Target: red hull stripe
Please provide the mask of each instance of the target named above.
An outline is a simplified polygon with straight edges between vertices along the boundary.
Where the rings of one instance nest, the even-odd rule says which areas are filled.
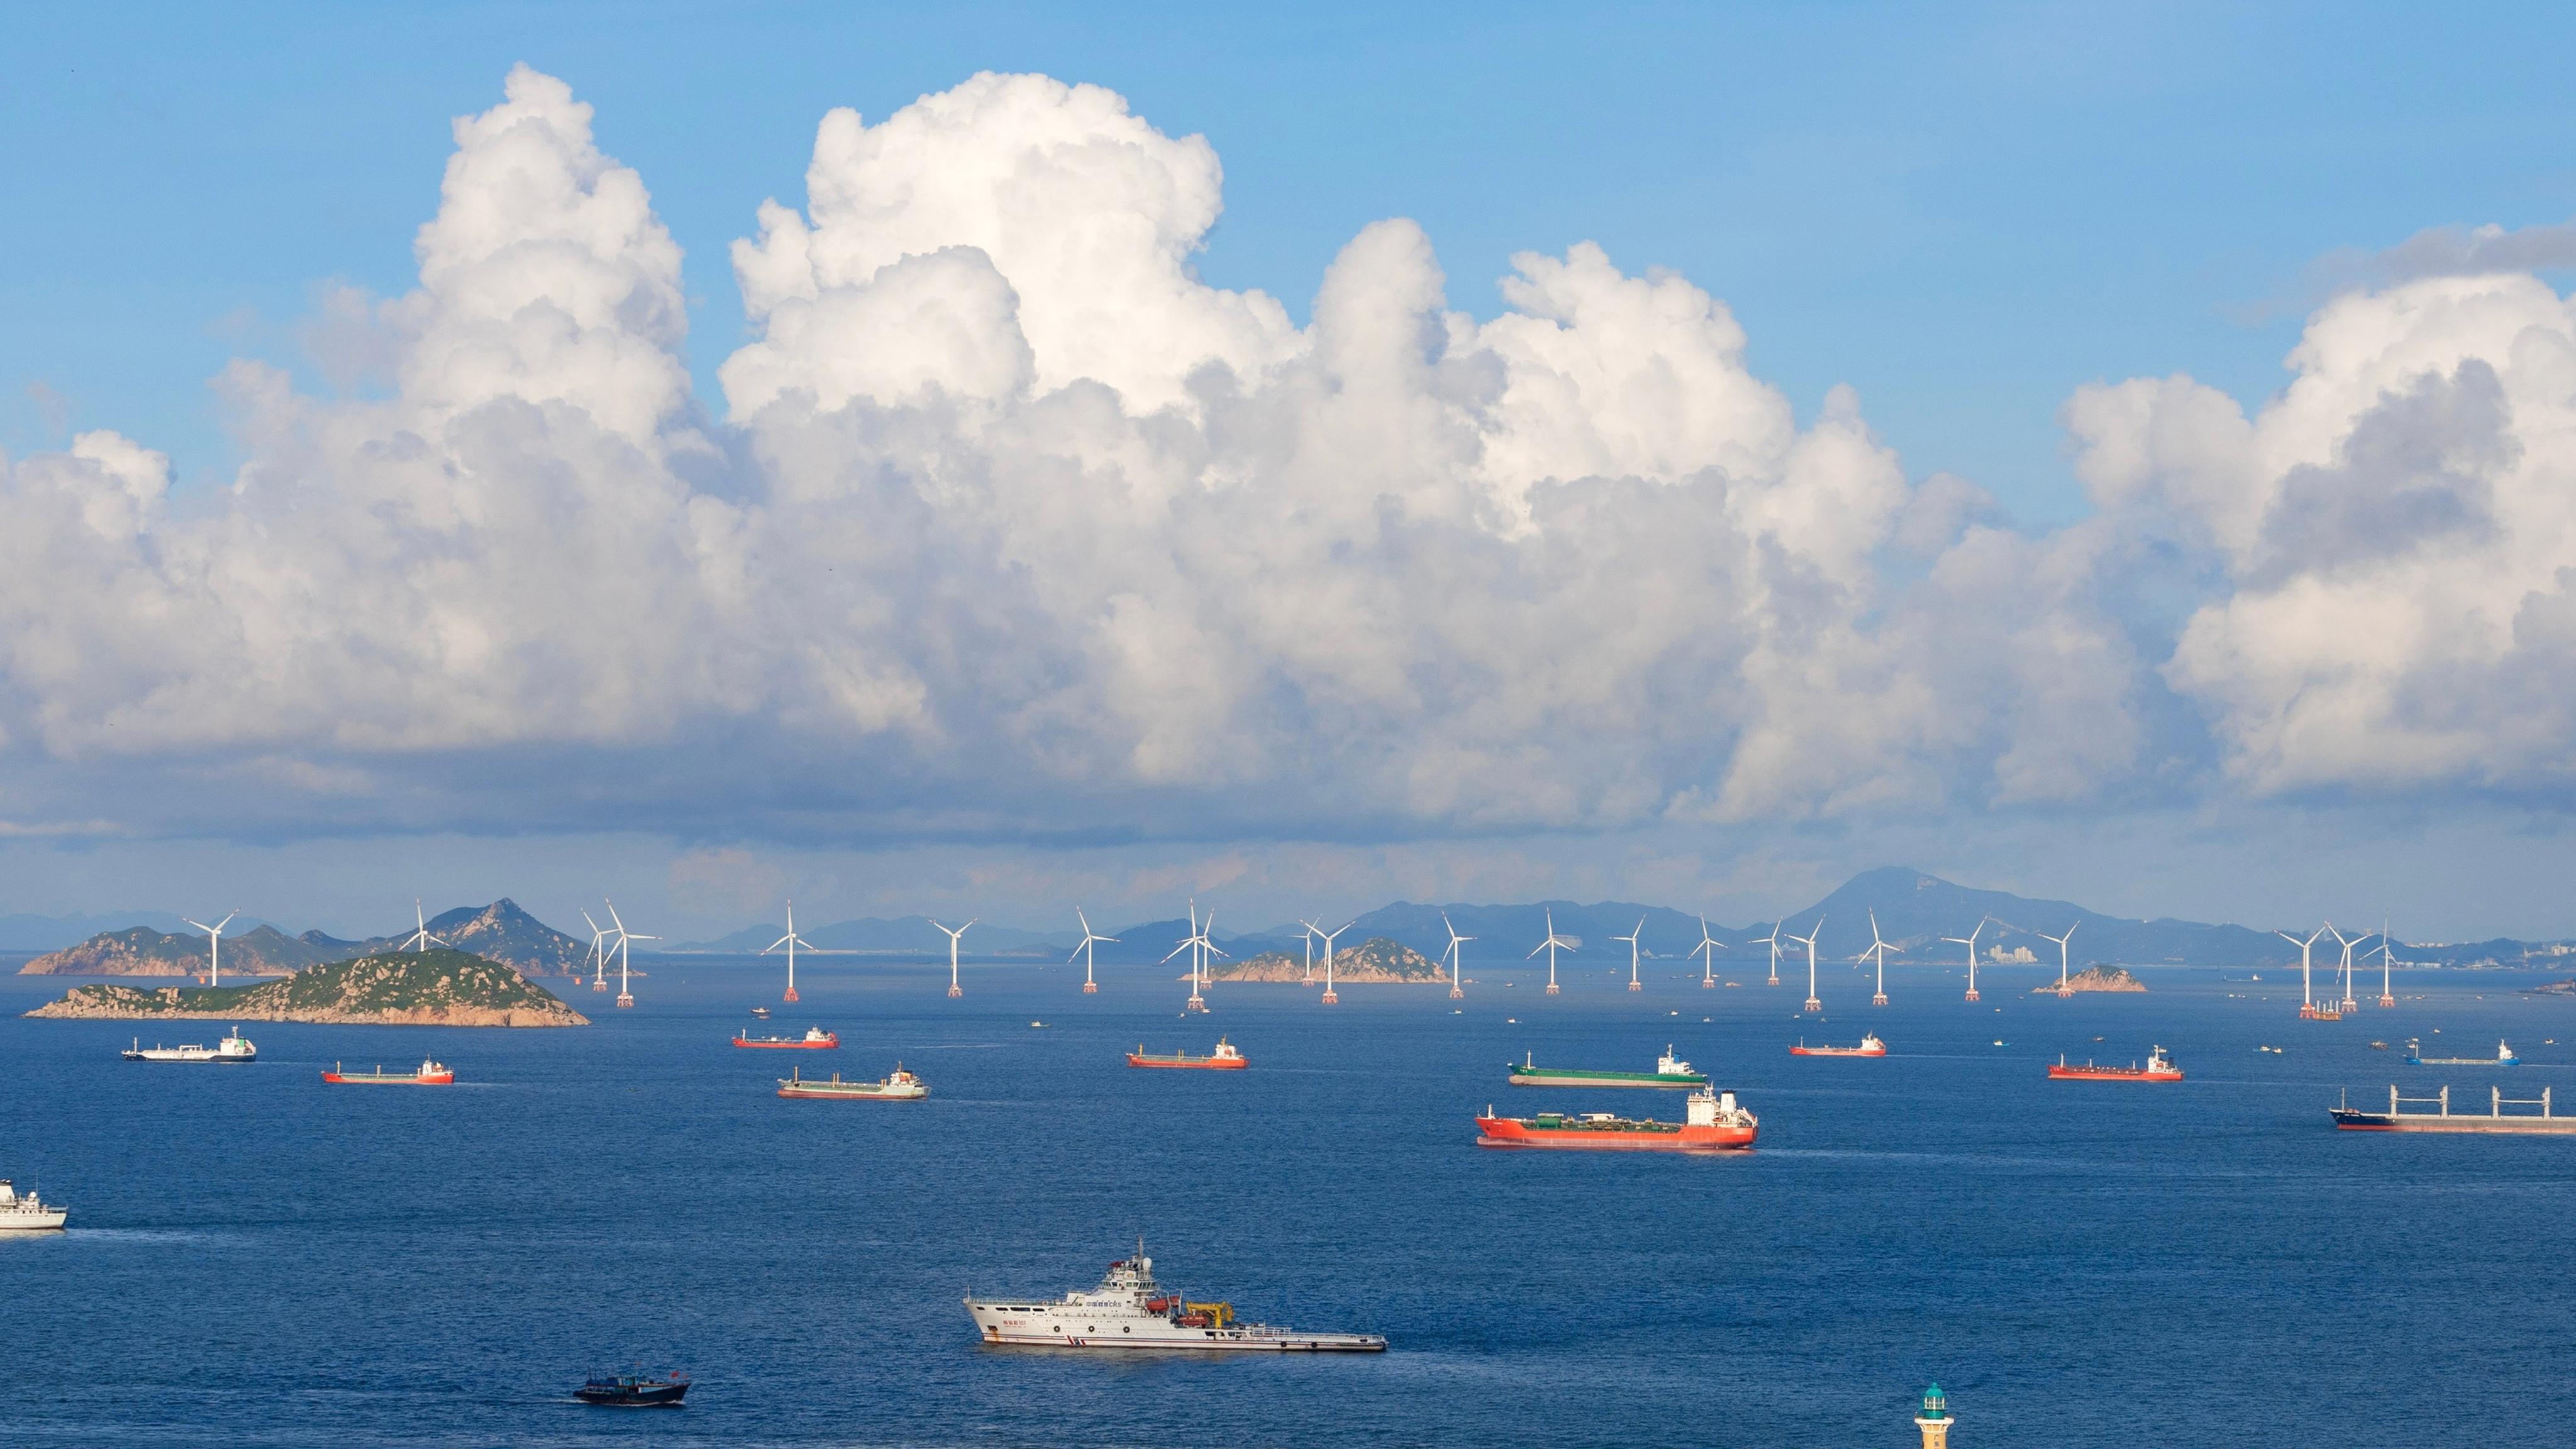
[[[1479,1119],[1476,1123],[1484,1134],[1480,1145],[1500,1147],[1533,1147],[1593,1150],[1670,1151],[1747,1149],[1754,1143],[1758,1128],[1683,1128],[1669,1133],[1653,1132],[1534,1129],[1514,1119]]]
[[[1248,1058],[1228,1060],[1207,1059],[1203,1060],[1177,1060],[1140,1057],[1131,1053],[1127,1057],[1130,1067],[1159,1069],[1236,1070],[1248,1068]]]

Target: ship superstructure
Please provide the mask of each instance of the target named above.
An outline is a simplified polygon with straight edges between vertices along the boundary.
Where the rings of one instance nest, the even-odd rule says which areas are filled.
[[[1383,1352],[1387,1342],[1381,1335],[1303,1332],[1279,1326],[1237,1321],[1230,1302],[1186,1302],[1182,1293],[1159,1286],[1141,1244],[1135,1256],[1112,1262],[1098,1287],[1049,1301],[1032,1298],[990,1299],[965,1298],[964,1303],[985,1344],[1119,1350],[1135,1349],[1284,1352]]]
[[[67,1210],[63,1205],[43,1203],[33,1191],[20,1195],[9,1180],[0,1178],[0,1232],[47,1231],[61,1230],[66,1222]]]

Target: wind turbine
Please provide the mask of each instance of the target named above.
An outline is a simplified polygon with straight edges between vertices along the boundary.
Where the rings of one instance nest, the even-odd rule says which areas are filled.
[[[1628,990],[1636,993],[1643,989],[1638,975],[1641,947],[1639,941],[1642,933],[1643,917],[1639,922],[1630,935],[1625,937],[1614,936],[1609,939],[1628,942],[1632,948],[1632,972]]]
[[[615,1003],[620,1008],[630,1008],[635,1004],[631,993],[631,955],[628,942],[635,939],[654,940],[659,936],[633,934],[622,926],[622,918],[615,910],[612,901],[608,905],[618,938],[621,969],[620,990]]]
[[[2061,977],[2056,994],[2063,998],[2071,996],[2072,992],[2068,977],[2068,943],[2080,924],[2080,920],[2070,925],[2068,932],[2062,937],[2051,937],[2042,932],[2033,933],[2059,944],[2061,949]]]
[[[598,926],[585,909],[582,913],[593,931],[592,950],[594,958],[595,972],[592,990],[605,993],[606,987],[604,976],[605,954],[602,943],[609,932]]]
[[[1338,998],[1335,988],[1335,940],[1356,924],[1355,919],[1345,923],[1344,927],[1326,933],[1309,922],[1301,922],[1323,940],[1325,948],[1324,961],[1326,968],[1325,988],[1320,998],[1322,1004],[1337,1004]]]
[[[1546,939],[1529,953],[1529,957],[1535,957],[1542,949],[1548,953],[1549,963],[1549,980],[1545,990],[1546,995],[1559,995],[1559,987],[1556,979],[1557,949],[1574,949],[1573,944],[1553,931],[1552,908],[1546,911],[1547,934]]]
[[[420,901],[416,897],[416,931],[414,936],[407,939],[401,949],[406,952],[425,952],[429,943],[435,942],[440,945],[449,945],[446,941],[427,931]]]
[[[2353,995],[2353,948],[2368,938],[2367,934],[2347,939],[2328,922],[2327,929],[2336,939],[2341,950],[2340,970],[2342,982],[2342,996],[2339,1004],[2340,1010],[2348,1012],[2357,1010],[2358,1004]]]
[[[932,924],[949,936],[951,943],[951,985],[947,993],[950,999],[960,998],[963,994],[958,978],[958,951],[963,932],[977,922],[973,918],[966,923],[953,930],[933,920]]]
[[[1869,916],[1873,937],[1873,946],[1862,954],[1876,956],[1876,986],[1872,1004],[1879,1007],[1888,1006],[1888,999],[1884,991],[1884,967],[1885,953],[1889,948],[1880,935],[1872,908]]]
[[[1302,984],[1312,987],[1312,949],[1316,931],[1314,926],[1301,920],[1301,939],[1304,957],[1303,977]]]
[[[2379,950],[2382,957],[2383,973],[2383,989],[2377,1005],[2383,1008],[2393,1008],[2396,1003],[2391,990],[2390,975],[2392,960],[2391,939],[2388,933],[2385,916],[2380,936],[2381,944]]]
[[[1782,923],[1776,921],[1770,934],[1762,938],[1756,938],[1747,944],[1761,943],[1769,946],[1769,974],[1767,984],[1773,988],[1781,984],[1776,970],[1779,956],[1779,928]]]
[[[223,928],[238,914],[237,910],[229,913],[211,927],[187,917],[187,923],[208,933],[210,937],[210,960],[209,987],[220,987],[220,938]]]
[[[1822,1004],[1817,993],[1816,976],[1816,938],[1820,933],[1824,918],[1821,914],[1807,937],[1791,935],[1788,939],[1795,942],[1802,942],[1807,948],[1810,982],[1810,989],[1802,1010],[1809,1011],[1822,1011]]]
[[[2302,953],[2302,967],[2303,997],[2299,1015],[2303,1019],[2312,1019],[2317,1015],[2312,999],[2310,980],[2311,959],[2309,950],[2315,942],[2331,925],[2312,934],[2304,940],[2276,930],[2276,934],[2284,939],[2300,946]]]
[[[1213,915],[1212,911],[1196,931],[1198,951],[1194,955],[1195,968],[1193,1001],[1198,1011],[1207,1011],[1203,998],[1204,989],[1208,981],[1208,956],[1225,957],[1226,953],[1215,947],[1212,939]]]
[[[1969,938],[1942,938],[1945,942],[1961,944],[1967,949],[1968,981],[1964,1001],[1975,1002],[1980,999],[1975,983],[1975,973],[1977,961],[1975,943],[1982,930],[1982,926],[1990,921],[1991,917],[1982,917]]]
[[[759,954],[768,954],[783,945],[787,950],[787,984],[782,1000],[789,1003],[797,1002],[800,998],[795,986],[795,950],[800,944],[809,949],[817,949],[809,942],[802,939],[794,930],[792,900],[787,903],[786,933]]]
[[[1097,935],[1088,925],[1087,918],[1077,906],[1077,915],[1082,927],[1083,936],[1075,952],[1083,957],[1086,965],[1086,980],[1083,990],[1084,994],[1098,994],[1093,972],[1093,943],[1115,943],[1119,939]]]
[[[1704,915],[1699,918],[1704,938],[1691,954],[1704,954],[1704,988],[1714,988],[1713,965],[1714,950],[1723,944],[1715,941],[1710,935]]]
[[[1471,936],[1464,936],[1457,932],[1444,911],[1442,915],[1445,928],[1450,938],[1447,954],[1449,958],[1452,980],[1452,988],[1448,998],[1454,1000],[1463,999],[1463,960],[1460,948],[1464,942],[1475,939]]]

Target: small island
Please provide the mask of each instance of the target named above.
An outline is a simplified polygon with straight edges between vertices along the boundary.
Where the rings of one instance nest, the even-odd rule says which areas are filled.
[[[1336,951],[1332,974],[1335,984],[1446,984],[1449,978],[1445,968],[1416,951],[1389,938],[1375,936],[1355,946]],[[1307,968],[1302,956],[1270,951],[1211,971],[1208,979],[1219,982],[1299,983],[1307,979]],[[1320,960],[1313,966],[1313,980],[1321,983],[1326,975]]]
[[[25,1015],[38,1018],[258,1021],[345,1024],[541,1027],[588,1025],[588,1019],[505,964],[450,948],[419,952],[389,952],[313,966],[284,978],[239,987],[142,989],[117,985],[83,986]]]
[[[2093,966],[2069,976],[2062,989],[2068,992],[2145,992],[2148,988],[2125,968]],[[2033,989],[2032,994],[2057,994],[2062,988],[2055,982],[2049,982]]]

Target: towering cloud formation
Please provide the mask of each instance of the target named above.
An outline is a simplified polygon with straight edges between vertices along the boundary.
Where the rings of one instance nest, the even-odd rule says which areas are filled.
[[[1207,287],[1189,267],[1222,200],[1212,148],[1161,134],[1100,88],[985,74],[875,123],[836,110],[821,123],[802,212],[771,202],[732,260],[757,335],[723,364],[721,409],[688,396],[679,256],[634,173],[599,154],[568,87],[521,68],[496,109],[462,121],[413,294],[341,309],[393,384],[384,401],[316,401],[255,365],[226,375],[250,458],[229,492],[176,509],[161,457],[109,432],[9,467],[0,519],[0,705],[7,813],[220,827],[254,801],[271,829],[728,821],[738,828],[989,834],[1084,827],[1394,834],[2109,799],[2177,788],[2209,746],[2182,703],[2202,707],[2227,762],[2262,789],[2547,774],[2564,706],[2532,680],[2576,634],[2564,606],[2567,308],[2527,277],[2432,280],[2328,307],[2294,360],[2301,380],[2256,420],[2186,378],[2086,390],[2068,408],[2103,515],[2046,539],[1995,528],[1975,487],[1942,474],[1915,485],[1840,390],[1803,429],[1785,397],[1745,369],[1743,332],[1723,304],[1682,278],[1629,276],[1596,246],[1515,258],[1505,314],[1484,323],[1449,309],[1431,241],[1404,219],[1368,226],[1334,260],[1302,331],[1270,297]],[[2151,606],[2180,581],[2198,609],[2176,635]]]

